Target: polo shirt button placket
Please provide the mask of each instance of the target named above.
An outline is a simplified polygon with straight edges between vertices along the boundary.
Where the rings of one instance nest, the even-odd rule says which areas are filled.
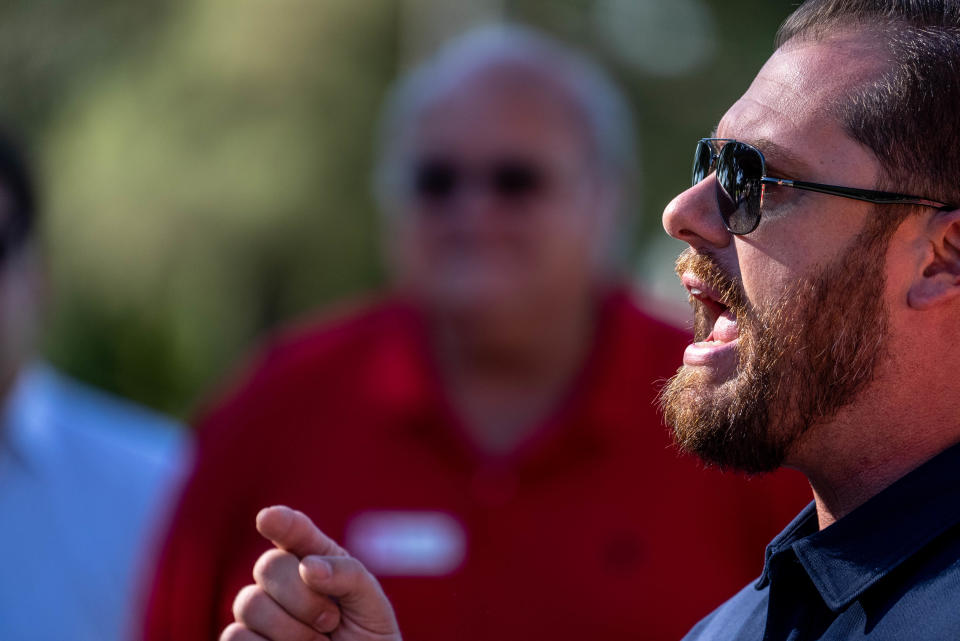
[[[515,474],[508,470],[493,468],[480,468],[473,476],[470,483],[470,491],[475,500],[481,505],[488,508],[497,508],[505,506],[514,500],[517,492],[517,480]]]

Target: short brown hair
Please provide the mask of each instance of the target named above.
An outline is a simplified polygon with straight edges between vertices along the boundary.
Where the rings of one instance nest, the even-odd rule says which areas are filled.
[[[778,48],[792,40],[822,40],[843,31],[866,30],[877,39],[878,51],[886,54],[888,60],[876,77],[868,78],[834,106],[838,118],[849,136],[875,152],[884,174],[879,188],[895,191],[909,191],[917,195],[950,203],[960,203],[960,0],[806,0],[783,24],[777,34],[776,44]]]

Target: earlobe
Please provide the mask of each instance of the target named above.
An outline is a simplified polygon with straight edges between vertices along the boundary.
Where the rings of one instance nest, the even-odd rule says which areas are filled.
[[[908,292],[908,304],[912,309],[923,310],[960,298],[960,209],[939,213],[930,220],[929,233],[930,252],[923,266],[923,270]]]

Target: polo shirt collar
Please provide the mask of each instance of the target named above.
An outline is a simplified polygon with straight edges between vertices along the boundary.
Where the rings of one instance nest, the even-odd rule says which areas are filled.
[[[842,610],[871,587],[945,531],[960,521],[960,510],[954,509],[960,502],[960,444],[953,446],[906,475],[853,511],[825,529],[818,531],[815,507],[811,504],[767,547],[764,571],[756,586],[759,590],[769,584],[770,559],[788,549],[793,551],[828,607],[835,612]]]
[[[623,288],[612,288],[600,295],[597,334],[588,359],[567,395],[534,433],[511,454],[491,458],[478,452],[466,436],[457,430],[460,419],[450,404],[436,365],[429,356],[431,348],[426,318],[416,304],[403,298],[394,298],[392,332],[381,340],[375,355],[376,363],[371,369],[367,387],[369,396],[398,420],[388,422],[389,429],[426,431],[474,465],[516,469],[545,465],[569,466],[574,452],[579,459],[588,457],[601,446],[608,432],[625,421],[610,419],[593,407],[585,408],[584,403],[596,391],[595,370],[611,366],[607,361],[622,357],[612,336],[622,334],[621,319],[629,300]],[[589,429],[576,419],[583,411],[592,413]],[[615,403],[618,410],[625,402]],[[543,473],[538,466],[535,475]]]

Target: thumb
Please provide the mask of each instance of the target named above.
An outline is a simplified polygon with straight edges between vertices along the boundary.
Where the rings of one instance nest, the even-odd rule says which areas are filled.
[[[347,552],[317,528],[311,520],[303,513],[285,506],[274,506],[262,509],[258,514],[256,521],[258,531],[266,538],[270,540],[279,548],[300,558],[310,555],[335,556],[348,556]]]

